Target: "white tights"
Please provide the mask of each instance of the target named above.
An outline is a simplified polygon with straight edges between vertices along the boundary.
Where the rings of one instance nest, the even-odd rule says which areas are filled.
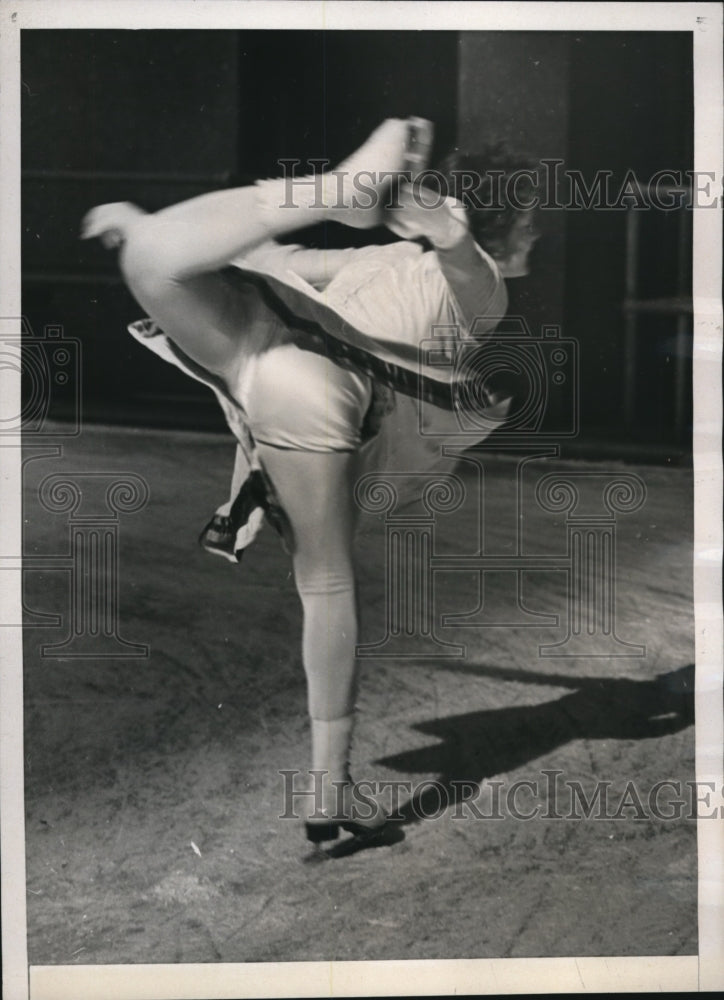
[[[303,452],[258,445],[259,457],[274,486],[292,528],[294,574],[303,609],[302,659],[307,678],[309,714],[313,720],[331,721],[353,713],[356,693],[355,647],[357,639],[357,611],[352,549],[355,520],[353,489],[357,454],[341,452]]]

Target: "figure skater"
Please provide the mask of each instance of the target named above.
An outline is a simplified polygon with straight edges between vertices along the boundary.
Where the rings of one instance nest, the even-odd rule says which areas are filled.
[[[306,675],[311,726],[311,770],[317,784],[305,817],[307,838],[316,844],[337,838],[340,828],[369,843],[380,841],[389,825],[383,809],[354,809],[357,799],[348,766],[355,710],[357,618],[353,548],[356,514],[353,486],[362,472],[386,466],[404,461],[408,470],[423,471],[439,462],[439,446],[419,434],[420,408],[445,406],[451,390],[450,371],[420,364],[419,346],[436,325],[458,328],[462,337],[483,337],[494,329],[508,306],[504,278],[527,274],[528,256],[536,238],[531,212],[489,202],[491,167],[507,175],[519,165],[506,159],[500,148],[479,156],[452,155],[439,177],[469,176],[467,199],[414,185],[415,176],[425,165],[433,137],[430,124],[420,119],[388,119],[338,170],[308,178],[263,180],[252,186],[213,192],[150,214],[129,203],[101,204],[85,216],[81,235],[120,248],[119,265],[129,289],[150,317],[131,330],[147,345],[214,389],[239,444],[231,501],[220,509],[206,534],[207,547],[224,549],[231,529],[230,557],[253,537],[262,508],[282,529],[292,556],[295,582],[303,608],[302,659]],[[326,251],[279,244],[275,239],[327,220],[362,229],[385,223],[401,239],[388,245]],[[490,394],[490,414],[502,416],[509,401]],[[456,420],[448,402],[447,419]]]

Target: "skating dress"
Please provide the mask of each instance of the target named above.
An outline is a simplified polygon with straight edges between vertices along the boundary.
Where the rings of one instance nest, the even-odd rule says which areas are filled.
[[[484,398],[475,386],[474,423],[458,436],[460,398],[471,399],[470,391],[461,391],[464,363],[496,326],[508,308],[505,284],[493,259],[469,239],[461,251],[434,252],[411,240],[346,251],[348,259],[322,288],[309,284],[294,271],[300,254],[325,253],[269,242],[237,259],[222,271],[238,321],[240,362],[234,377],[220,378],[195,363],[149,318],[131,324],[129,330],[137,340],[213,390],[238,444],[229,500],[218,509],[202,534],[203,546],[236,562],[256,535],[265,515],[279,528],[283,518],[257,457],[256,443],[312,451],[360,451],[364,472],[418,473],[452,468],[456,461],[443,453],[443,446],[466,447],[487,437],[505,416],[505,405]]]

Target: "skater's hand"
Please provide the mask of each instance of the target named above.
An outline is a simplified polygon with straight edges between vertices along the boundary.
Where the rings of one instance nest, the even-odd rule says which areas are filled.
[[[443,200],[438,191],[417,185],[401,184],[395,202],[400,206],[387,208],[384,221],[386,226],[397,235],[409,240],[425,237],[437,249],[447,249],[459,243],[469,230],[464,205],[452,197],[447,197]]]
[[[119,202],[100,205],[91,209],[82,220],[80,238],[85,239],[100,238],[104,246],[110,249],[120,246],[126,240],[129,227],[142,216],[146,215],[145,211],[134,204],[129,202]]]

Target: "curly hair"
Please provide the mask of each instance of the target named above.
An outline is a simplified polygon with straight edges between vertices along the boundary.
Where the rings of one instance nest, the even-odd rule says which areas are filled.
[[[532,207],[537,191],[537,162],[527,154],[512,150],[504,141],[497,141],[475,151],[455,150],[440,163],[436,171],[445,182],[448,192],[462,202],[466,209],[472,234],[478,244],[494,256],[504,256],[507,251],[510,232],[521,210]]]

